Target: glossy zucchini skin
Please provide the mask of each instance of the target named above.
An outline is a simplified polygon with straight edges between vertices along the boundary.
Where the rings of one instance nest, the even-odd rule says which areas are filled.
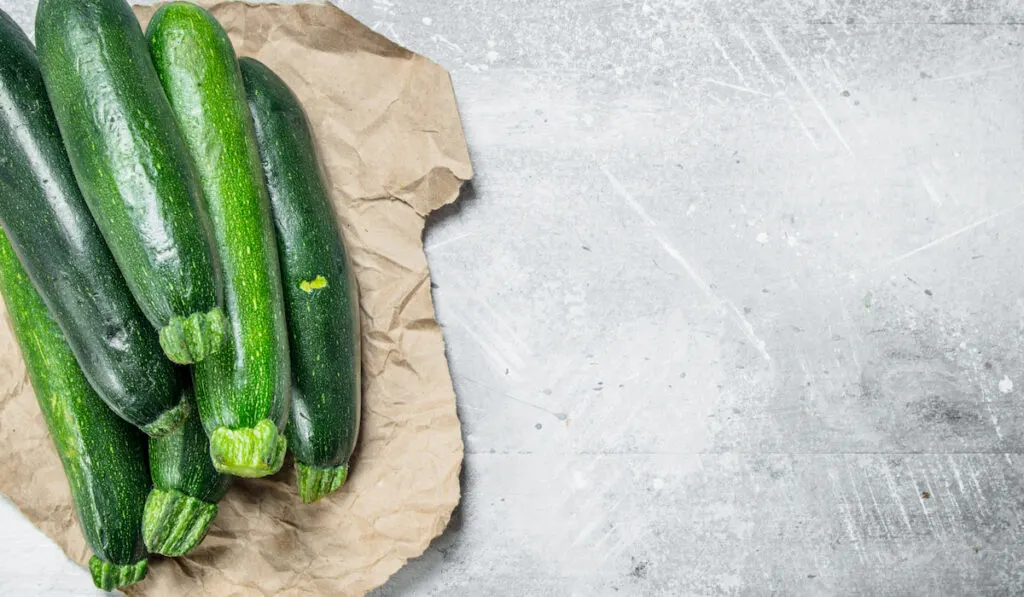
[[[210,439],[212,460],[219,471],[237,476],[260,477],[280,470],[287,443],[282,431],[286,421],[290,389],[290,363],[279,266],[269,204],[252,123],[235,54],[226,32],[208,12],[194,5],[177,2],[163,6],[155,13],[147,29],[152,59],[197,168],[213,230],[224,286],[225,308],[230,324],[225,348],[194,368],[195,391],[202,419]]]
[[[243,58],[239,61],[255,126],[276,229],[290,339],[293,386],[289,423],[287,429],[288,445],[296,460],[299,491],[304,502],[315,502],[344,483],[359,431],[361,396],[360,330],[357,285],[337,222],[319,160],[311,127],[298,99],[283,80],[258,60]]]
[[[196,547],[206,535],[209,525],[217,515],[217,504],[224,496],[230,485],[231,477],[217,472],[210,459],[209,442],[199,417],[197,408],[192,407],[190,416],[178,430],[166,436],[149,440],[149,464],[154,487],[147,498],[143,522],[143,534],[146,545],[151,552],[173,557],[184,555]],[[184,400],[193,405],[194,399],[190,391],[186,391]]]
[[[88,565],[97,587],[108,591],[141,580],[147,572],[147,555],[141,533],[143,504],[150,487],[146,458],[146,438],[142,433],[113,413],[90,387],[63,335],[20,263],[5,235],[0,231],[0,289],[42,414],[68,479],[79,523],[93,554]]]
[[[36,38],[43,77],[74,173],[87,204],[142,311],[158,331],[162,348],[171,360],[183,364],[198,362],[221,347],[226,325],[218,304],[216,275],[209,224],[201,207],[201,192],[195,170],[148,53],[148,44],[126,0],[40,0],[36,16]]]
[[[187,415],[181,408],[178,378],[171,363],[165,359],[156,334],[138,307],[80,193],[49,102],[34,48],[17,24],[4,14],[0,20],[0,222],[36,287],[56,319],[93,388],[116,414],[152,435],[161,435],[175,429]]]

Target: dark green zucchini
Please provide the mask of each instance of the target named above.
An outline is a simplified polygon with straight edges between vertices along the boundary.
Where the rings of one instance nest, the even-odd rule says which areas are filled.
[[[217,303],[217,288],[209,224],[201,207],[201,193],[194,168],[150,58],[145,38],[126,0],[40,0],[37,10],[35,31],[42,73],[72,166],[83,195],[137,302],[158,332],[161,346],[171,360],[183,364],[198,362],[221,348],[226,324]]]
[[[212,460],[219,471],[239,476],[258,477],[272,474],[281,468],[287,441],[281,431],[286,421],[290,388],[288,342],[274,230],[255,135],[235,54],[225,30],[204,10],[192,4],[171,3],[156,11],[147,30],[154,63],[198,171],[213,229],[225,290],[225,306],[231,329],[223,350],[194,368],[196,398],[205,428],[210,436]]]
[[[147,498],[143,522],[143,536],[147,546],[151,552],[173,557],[184,555],[198,545],[205,536],[209,525],[217,514],[217,504],[225,494],[230,484],[230,477],[216,472],[210,459],[209,442],[196,409],[192,408],[192,413],[182,426],[172,434],[159,438],[151,438],[149,442],[149,464],[154,487]],[[187,391],[185,399],[191,404],[195,399]]]
[[[78,365],[59,327],[51,318],[47,308],[33,286],[4,234],[0,231],[0,288],[37,400],[68,479],[79,523],[93,554],[88,565],[97,588],[108,590],[138,582],[146,575],[147,556],[141,533],[143,505],[150,483],[146,462],[146,440],[144,435],[114,414],[93,391]]]
[[[136,304],[79,191],[54,118],[32,43],[6,14],[0,21],[0,221],[17,253],[72,348],[93,388],[116,414],[154,436],[176,429],[187,414],[181,408],[178,378],[171,363],[164,358],[156,334]]]
[[[358,291],[322,172],[309,122],[299,100],[277,75],[255,59],[242,58],[239,62],[256,131],[276,229],[290,339],[293,388],[287,436],[289,448],[295,457],[299,492],[303,502],[312,503],[341,486],[347,477],[349,459],[354,449],[359,428],[361,392],[360,337]]]

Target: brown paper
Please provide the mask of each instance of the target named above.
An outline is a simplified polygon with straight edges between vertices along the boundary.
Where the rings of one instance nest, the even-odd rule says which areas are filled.
[[[361,595],[379,586],[408,559],[419,555],[444,528],[459,498],[459,477],[463,448],[441,331],[434,317],[427,264],[421,240],[426,215],[456,198],[461,184],[473,175],[448,73],[437,65],[390,42],[330,5],[249,5],[221,1],[210,8],[231,35],[239,55],[256,56],[281,75],[303,101],[315,131],[361,288],[364,370],[363,424],[350,478],[342,490],[319,503],[305,507],[297,497],[291,467],[271,479],[238,481],[226,498],[205,542],[189,557],[174,560],[152,557],[149,578],[126,591],[131,595],[294,596]],[[8,326],[0,326],[0,471],[0,489],[74,560],[85,564],[89,553],[75,519],[67,483],[34,399],[21,357]],[[144,25],[155,9],[135,7]]]

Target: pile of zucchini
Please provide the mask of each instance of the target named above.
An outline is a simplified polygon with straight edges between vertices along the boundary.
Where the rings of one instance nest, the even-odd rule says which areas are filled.
[[[108,591],[144,578],[149,552],[180,557],[201,543],[233,476],[261,477],[277,473],[289,448],[294,456],[301,501],[314,502],[343,485],[357,437],[360,414],[360,343],[358,293],[306,115],[294,94],[271,69],[253,59],[238,60],[223,27],[204,9],[181,1],[160,8],[144,33],[125,0],[40,0],[36,18],[36,48],[10,17],[0,13],[0,288],[42,413],[68,478],[80,525],[93,552],[89,567],[97,587]]]

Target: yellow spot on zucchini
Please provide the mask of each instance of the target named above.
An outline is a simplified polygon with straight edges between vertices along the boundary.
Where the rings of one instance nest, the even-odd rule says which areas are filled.
[[[325,277],[321,275],[319,275],[312,280],[302,280],[299,285],[300,289],[307,293],[312,293],[313,290],[321,289],[327,287],[327,281]]]

